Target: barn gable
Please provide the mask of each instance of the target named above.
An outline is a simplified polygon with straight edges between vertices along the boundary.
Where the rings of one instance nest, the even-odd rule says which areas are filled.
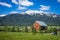
[[[36,23],[37,23],[41,26],[47,26],[47,24],[41,21],[36,21]]]

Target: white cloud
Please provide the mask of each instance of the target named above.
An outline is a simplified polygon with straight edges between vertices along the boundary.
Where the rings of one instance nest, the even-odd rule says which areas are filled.
[[[18,5],[18,10],[22,10],[27,9],[26,6],[29,7],[27,6],[32,6],[33,4],[34,3],[27,0],[12,0],[12,4],[13,3]]]
[[[13,3],[18,4],[24,6],[29,6],[33,5],[33,2],[31,2],[27,0],[18,0],[18,3],[17,0],[12,0]]]
[[[58,0],[56,1],[60,3],[60,0]]]
[[[50,8],[50,6],[40,5],[41,6],[40,10],[49,10]]]
[[[33,2],[31,2],[27,0],[19,0],[19,4],[23,6],[29,6],[33,5]]]
[[[2,2],[0,2],[0,5],[8,7],[12,7],[10,4]]]
[[[17,0],[12,0],[12,3],[18,4]]]
[[[1,15],[0,16],[1,17],[3,17],[7,15],[3,14]]]
[[[10,12],[10,14],[14,14],[19,13],[17,11],[14,11]]]
[[[19,4],[18,10],[22,10],[27,8],[25,7],[21,7]]]

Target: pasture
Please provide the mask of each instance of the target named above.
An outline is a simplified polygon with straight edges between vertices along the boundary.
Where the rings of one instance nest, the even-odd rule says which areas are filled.
[[[19,32],[0,32],[0,40],[60,40],[60,35],[56,35],[46,34],[42,34],[38,33],[35,35],[31,33]]]
[[[23,25],[23,27],[19,27],[19,29],[23,29],[23,30],[18,32],[18,30],[17,32],[18,27],[15,27],[12,29],[16,28],[14,29],[17,31],[13,32],[10,31],[12,27],[12,26],[5,27],[7,26],[3,27],[5,26],[0,26],[0,30],[6,30],[4,31],[0,31],[0,40],[60,40],[60,31],[58,31],[59,35],[53,35],[47,32],[48,33],[36,33],[36,35],[35,35],[31,32],[26,33],[28,32],[24,32],[25,29]],[[47,27],[48,29],[46,30],[49,30],[53,28],[60,28],[60,26],[49,26]],[[10,30],[8,30],[9,28]]]

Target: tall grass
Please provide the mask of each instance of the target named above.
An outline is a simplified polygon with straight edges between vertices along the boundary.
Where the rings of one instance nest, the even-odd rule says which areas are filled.
[[[0,40],[60,40],[60,35],[56,35],[46,34],[42,34],[38,33],[35,35],[34,35],[31,33],[19,32],[0,32]]]

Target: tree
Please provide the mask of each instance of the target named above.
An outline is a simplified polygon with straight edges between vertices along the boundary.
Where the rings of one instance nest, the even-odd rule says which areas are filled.
[[[57,35],[57,29],[55,28],[53,28],[54,35]]]
[[[35,36],[36,34],[36,30],[33,26],[32,28],[32,32]]]
[[[18,26],[17,30],[19,33],[20,30]]]
[[[15,32],[15,27],[13,26],[11,30],[13,32]]]
[[[25,32],[28,32],[28,29],[26,25],[25,28]]]

